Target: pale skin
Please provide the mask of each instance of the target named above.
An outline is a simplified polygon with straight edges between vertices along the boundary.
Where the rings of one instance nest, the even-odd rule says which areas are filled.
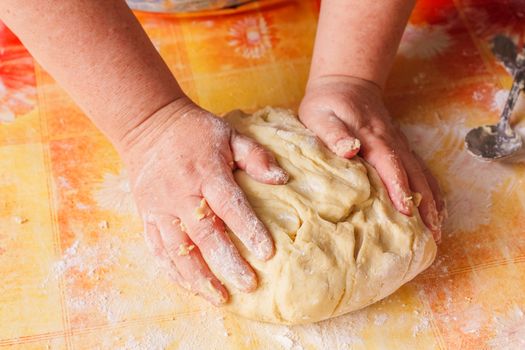
[[[15,32],[37,60],[64,88],[115,146],[129,171],[134,196],[145,225],[146,242],[177,283],[218,305],[227,302],[229,293],[221,282],[227,282],[242,292],[252,292],[257,286],[257,276],[224,231],[226,224],[253,255],[262,260],[272,259],[275,250],[270,234],[258,219],[232,175],[235,168],[243,169],[255,180],[274,185],[285,184],[289,178],[271,154],[251,139],[237,133],[224,121],[199,107],[186,96],[123,0],[1,0],[0,19]],[[396,208],[405,215],[412,215],[416,209],[411,199],[414,191],[422,195],[419,211],[425,223],[439,241],[444,206],[437,184],[422,162],[410,149],[406,139],[392,122],[382,100],[382,91],[402,33],[413,5],[413,0],[395,0],[373,1],[323,0],[309,81],[299,112],[300,120],[340,157],[352,158],[358,153],[377,169]]]

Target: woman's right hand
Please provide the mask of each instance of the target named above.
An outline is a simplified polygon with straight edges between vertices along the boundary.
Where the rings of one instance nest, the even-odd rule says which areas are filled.
[[[235,182],[232,171],[237,167],[243,169],[255,180],[269,184],[285,184],[288,179],[287,173],[279,167],[272,155],[253,140],[237,133],[225,121],[198,107],[187,99],[183,98],[163,108],[128,134],[119,148],[129,172],[134,196],[145,226],[146,241],[153,252],[163,263],[177,283],[188,289],[201,295],[216,305],[227,302],[228,292],[218,277],[240,291],[251,292],[258,286],[255,272],[243,258],[225,231],[225,223],[252,254],[262,260],[269,260],[274,254],[274,245],[268,230],[256,216],[242,191]]]

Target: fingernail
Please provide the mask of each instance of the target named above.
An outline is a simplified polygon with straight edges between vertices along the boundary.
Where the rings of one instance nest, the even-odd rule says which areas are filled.
[[[245,263],[245,264],[233,266],[225,266],[223,267],[223,271],[220,271],[220,275],[224,278],[236,289],[243,292],[250,292],[254,291],[257,287],[257,277],[255,273],[250,266]],[[226,265],[230,264],[230,262],[224,261]]]
[[[395,196],[393,199],[394,204],[398,211],[407,216],[412,216],[414,211],[414,196],[404,192],[400,185],[398,181],[394,181],[393,186],[394,186]]]
[[[435,231],[437,232],[432,232],[433,236],[434,239],[437,244],[440,244],[441,242],[442,234],[441,236],[441,231]]]
[[[254,255],[260,260],[266,261],[273,257],[275,253],[275,249],[273,241],[269,232],[262,222],[258,222],[254,230],[255,233],[252,235],[251,244],[251,250]]]
[[[443,199],[442,198],[441,204],[441,208],[442,208],[439,213],[439,217],[442,223],[448,216],[447,202]]]
[[[413,192],[412,195],[412,200],[415,206],[418,207],[419,207],[420,203],[421,203],[422,197],[421,193],[417,192]]]
[[[350,158],[356,155],[359,151],[361,145],[360,141],[356,138],[345,138],[336,142],[335,147],[334,145],[335,152],[337,155],[341,157]]]
[[[430,227],[429,227],[432,231],[436,232],[440,232],[441,230],[441,221],[438,214],[436,209],[434,207],[429,213],[427,216],[427,222],[429,223]]]
[[[264,173],[264,181],[273,184],[284,184],[288,182],[289,178],[289,177],[288,173],[277,165],[275,164],[269,163],[268,168]]]
[[[397,210],[403,214],[409,216],[413,216],[414,206],[414,196],[409,192],[405,191],[400,182],[395,176],[391,181],[392,181],[389,187],[389,193],[392,199],[392,201]]]
[[[227,294],[225,292],[221,292],[220,288],[224,288],[221,286],[217,286],[212,280],[204,278],[199,280],[194,287],[195,287],[196,292],[216,306],[223,304],[228,300]]]
[[[257,278],[254,272],[250,269],[244,269],[238,273],[233,277],[236,288],[244,292],[253,292],[257,287]]]
[[[269,239],[259,243],[257,249],[257,255],[260,260],[266,261],[270,259],[274,256],[275,252],[275,248],[273,242]]]
[[[447,212],[445,208],[444,209],[440,211],[437,215],[437,221],[436,225],[437,229],[434,233],[434,236],[436,243],[440,243],[441,242],[442,232],[443,222],[447,215]]]
[[[407,215],[411,216],[413,215],[414,207],[414,199],[413,195],[409,196],[408,196],[405,194],[404,193],[402,202],[403,212]]]
[[[237,290],[251,292],[257,287],[257,279],[255,273],[238,252],[233,244],[230,247],[226,246],[221,246],[216,250],[212,250],[206,258],[206,261],[211,268],[217,271],[219,277],[225,279]]]

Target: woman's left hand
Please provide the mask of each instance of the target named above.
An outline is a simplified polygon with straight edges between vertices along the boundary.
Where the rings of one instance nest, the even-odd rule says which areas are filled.
[[[431,230],[436,241],[441,238],[441,226],[445,211],[445,205],[437,182],[419,156],[410,149],[407,138],[393,122],[383,103],[381,89],[371,82],[359,78],[344,76],[323,76],[309,82],[306,93],[299,110],[300,120],[322,140],[328,148],[338,155],[349,159],[359,154],[376,169],[384,184],[395,207],[403,214],[412,216],[414,208],[413,192],[421,193],[422,199],[419,208],[420,215],[427,227]]]

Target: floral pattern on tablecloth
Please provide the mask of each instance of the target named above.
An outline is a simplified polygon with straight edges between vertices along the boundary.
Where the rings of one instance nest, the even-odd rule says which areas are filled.
[[[36,95],[34,70],[32,58],[16,37],[11,33],[7,27],[0,22],[0,123],[4,123],[13,122],[17,116],[22,115],[33,109],[35,105]]]

